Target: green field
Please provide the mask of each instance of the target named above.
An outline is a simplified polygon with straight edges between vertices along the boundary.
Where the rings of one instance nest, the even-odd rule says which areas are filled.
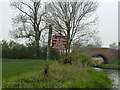
[[[34,72],[43,70],[45,66],[45,60],[29,60],[25,59],[27,60],[20,59],[22,60],[12,59],[3,59],[2,62],[2,78],[4,82],[4,79],[8,79],[12,77],[20,76],[20,75],[32,72],[33,73]]]
[[[112,82],[105,73],[96,71],[96,70],[91,67],[87,66],[82,67],[81,63],[75,63],[71,65],[67,64],[66,65],[58,63],[57,61],[51,61],[50,65],[49,74],[49,75],[46,82],[44,79],[44,75],[45,61],[43,60],[10,60],[4,59],[2,63],[2,67],[3,73],[2,72],[3,82],[3,88],[109,88],[112,86]]]

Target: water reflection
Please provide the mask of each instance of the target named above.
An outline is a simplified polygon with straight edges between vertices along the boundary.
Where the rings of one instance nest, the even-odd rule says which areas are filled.
[[[94,68],[98,71],[102,71],[106,73],[111,80],[115,80],[113,82],[113,88],[119,88],[120,90],[120,83],[119,85],[120,75],[119,71],[120,73],[120,71],[116,70],[108,69]]]

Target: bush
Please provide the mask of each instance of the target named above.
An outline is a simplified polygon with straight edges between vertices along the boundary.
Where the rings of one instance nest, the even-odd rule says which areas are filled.
[[[59,50],[56,50],[51,48],[50,53],[50,59],[52,60],[56,60],[60,59],[60,54]],[[46,60],[47,52],[47,46],[44,46],[40,48],[40,58]]]
[[[73,58],[69,56],[67,56],[63,59],[63,63],[65,64],[69,63],[67,64],[71,64],[73,60]]]
[[[93,63],[90,56],[89,56],[85,53],[76,53],[72,54],[70,56],[66,56],[63,60],[64,65],[65,64],[69,63],[70,64],[73,62],[81,62],[82,64],[83,65],[88,64],[89,65],[93,65]]]

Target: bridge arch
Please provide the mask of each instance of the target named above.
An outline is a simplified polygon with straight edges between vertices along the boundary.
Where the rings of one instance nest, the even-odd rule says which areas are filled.
[[[101,57],[103,60],[105,65],[106,64],[108,63],[107,57],[104,55],[100,54],[96,54],[91,57]]]

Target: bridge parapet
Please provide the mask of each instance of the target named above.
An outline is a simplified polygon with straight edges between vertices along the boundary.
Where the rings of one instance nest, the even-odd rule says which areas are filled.
[[[118,50],[113,49],[109,48],[81,48],[78,50],[76,50],[72,52],[86,53],[90,56],[92,57],[95,56],[101,56],[104,60],[105,63],[109,63],[113,61],[118,58]],[[119,52],[120,52],[120,51],[119,50]]]

